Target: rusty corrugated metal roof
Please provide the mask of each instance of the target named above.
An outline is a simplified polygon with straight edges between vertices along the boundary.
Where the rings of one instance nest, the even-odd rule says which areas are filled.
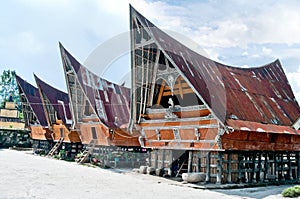
[[[24,94],[26,98],[28,101],[22,103],[29,103],[29,105],[37,118],[39,123],[43,126],[47,126],[47,122],[44,111],[42,103],[38,89],[29,83],[25,81],[20,77],[16,75],[16,78],[20,93],[20,94]]]
[[[41,91],[49,100],[51,104],[55,110],[58,118],[62,119],[62,120],[66,125],[68,121],[66,120],[70,120],[72,119],[70,110],[69,105],[69,99],[68,94],[53,87],[46,83],[40,79],[35,75],[34,75],[36,82]]]
[[[281,65],[278,60],[264,66],[255,68],[240,68],[227,66],[207,58],[195,52],[179,42],[158,28],[131,7],[131,13],[137,16],[143,27],[148,31],[155,42],[164,52],[171,63],[173,63],[182,75],[200,95],[204,101],[212,110],[219,119],[225,123],[227,119],[233,118],[240,120],[290,126],[300,116],[300,109]]]
[[[298,131],[288,126],[280,126],[272,124],[264,124],[256,122],[251,122],[247,121],[237,120],[228,119],[227,122],[228,127],[234,129],[234,130],[245,131],[257,132],[268,133],[290,134],[293,135],[299,135],[300,131]]]
[[[130,89],[111,82],[99,77],[90,71],[85,67],[78,62],[60,43],[62,54],[68,63],[68,67],[72,67],[76,74],[82,89],[82,90],[89,100],[97,115],[100,120],[106,125],[110,128],[116,128],[127,127],[129,120],[130,94]]]

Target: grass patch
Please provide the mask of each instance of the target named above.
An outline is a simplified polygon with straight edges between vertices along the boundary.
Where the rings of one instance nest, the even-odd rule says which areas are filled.
[[[299,197],[300,195],[300,187],[298,184],[297,186],[291,187],[288,188],[283,190],[281,194],[282,194],[283,197],[287,197],[292,198]]]

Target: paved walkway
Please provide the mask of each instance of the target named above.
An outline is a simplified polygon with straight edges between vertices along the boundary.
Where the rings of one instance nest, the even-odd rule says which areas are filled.
[[[131,173],[120,173],[98,168],[93,168],[76,164],[72,162],[61,161],[33,155],[28,152],[23,152],[4,149],[0,149],[0,199],[7,198],[65,198],[86,198],[90,199],[95,198],[129,198],[133,199],[174,198],[182,198],[195,199],[203,198],[207,199],[248,198],[266,198],[270,199],[281,198],[278,194],[286,187],[267,187],[252,189],[218,190],[207,190],[190,188],[190,185],[153,176]]]

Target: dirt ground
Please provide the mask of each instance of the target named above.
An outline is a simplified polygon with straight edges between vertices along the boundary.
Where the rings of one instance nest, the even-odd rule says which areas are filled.
[[[23,152],[5,149],[0,149],[0,199],[55,198],[119,198],[143,199],[164,198],[186,198],[191,199],[195,198],[220,199],[235,198],[276,199],[283,198],[279,193],[284,189],[292,185],[261,187],[259,188],[250,188],[226,190],[207,190],[190,188],[187,184],[149,175],[138,174],[131,172],[119,172],[116,170],[110,170],[85,166],[72,162],[61,161],[33,155],[29,152]]]

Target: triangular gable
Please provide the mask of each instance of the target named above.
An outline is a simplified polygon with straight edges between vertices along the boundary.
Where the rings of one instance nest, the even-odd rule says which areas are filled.
[[[48,114],[49,123],[50,125],[56,122],[56,119],[60,119],[62,120],[64,124],[72,124],[70,108],[69,107],[69,101],[68,94],[53,87],[46,83],[40,79],[35,75],[34,76],[37,84],[42,98],[44,101],[43,105],[46,110]]]
[[[29,127],[29,125],[34,125],[35,123],[36,122],[42,126],[47,126],[47,122],[42,103],[38,89],[32,85],[25,81],[20,77],[16,75],[16,78],[18,86],[22,104],[23,112],[24,117],[26,126]],[[33,117],[29,115],[33,113]]]
[[[297,130],[300,130],[300,116],[295,122],[293,125],[293,128]]]
[[[130,8],[131,18],[132,52],[134,57],[134,49],[141,43],[153,43],[158,47],[158,51],[162,52],[174,66],[199,97],[217,117],[222,123],[231,118],[248,121],[290,126],[300,113],[300,109],[279,61],[277,60],[262,67],[245,69],[227,66],[211,60],[191,50],[162,31],[131,7]],[[137,85],[138,70],[133,68],[133,91],[145,82]],[[137,109],[132,111],[133,116],[138,120],[139,105],[137,105]],[[136,100],[138,94],[132,94],[134,104]],[[141,37],[143,31],[145,31],[149,38],[145,37]],[[146,88],[139,94],[147,92]],[[133,59],[133,67],[135,64]],[[145,102],[141,102],[142,106]]]
[[[60,47],[64,65],[68,88],[71,95],[71,101],[73,108],[75,114],[78,122],[83,122],[79,119],[84,117],[85,111],[76,106],[76,104],[85,105],[89,111],[96,115],[101,122],[110,128],[119,128],[127,126],[129,121],[129,113],[130,89],[113,83],[99,77],[90,71],[82,65],[60,44]],[[81,99],[82,97],[81,104],[77,100],[79,95]],[[77,97],[74,95],[78,95]]]

